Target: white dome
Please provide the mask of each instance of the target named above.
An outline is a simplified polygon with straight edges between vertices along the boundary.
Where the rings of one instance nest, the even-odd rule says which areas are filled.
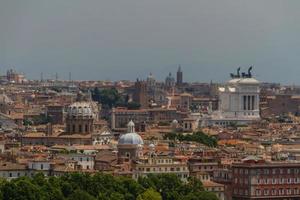
[[[172,124],[178,124],[178,122],[175,118],[172,122]]]
[[[78,102],[71,104],[68,108],[68,115],[71,116],[88,116],[92,117],[94,115],[93,110],[90,104],[86,102]]]

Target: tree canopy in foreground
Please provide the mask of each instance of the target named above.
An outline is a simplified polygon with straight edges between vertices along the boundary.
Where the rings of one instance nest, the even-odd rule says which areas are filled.
[[[202,184],[199,180],[192,179],[187,183],[182,182],[177,176],[168,174],[164,175],[150,175],[149,177],[141,178],[137,181],[130,178],[122,177],[115,177],[111,175],[99,173],[92,175],[81,173],[75,173],[62,176],[63,177],[45,177],[41,173],[33,177],[34,178],[23,177],[9,181],[3,180],[0,181],[0,198],[7,200],[180,200],[217,200],[217,197],[212,193],[204,191]]]

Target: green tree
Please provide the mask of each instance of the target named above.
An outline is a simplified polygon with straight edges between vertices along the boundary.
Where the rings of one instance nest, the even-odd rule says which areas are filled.
[[[191,193],[189,194],[184,197],[183,196],[183,200],[218,200],[217,196],[214,194],[210,192],[205,191],[201,191],[203,192]]]
[[[21,178],[14,181],[12,181],[4,185],[3,189],[2,187],[3,195],[3,199],[10,200],[37,200],[42,199],[41,191],[40,191],[39,187],[32,183],[31,183],[29,179],[25,178]]]
[[[93,92],[92,91],[92,96],[93,100],[100,102],[103,106],[109,106],[107,107],[111,108],[116,105],[116,103],[121,101],[121,96],[115,88],[107,89],[100,90],[99,88],[95,88]]]
[[[75,192],[71,194],[68,198],[68,200],[96,200],[96,198],[92,196],[88,193],[86,191],[80,190],[76,190]]]
[[[152,188],[150,188],[146,190],[141,194],[137,197],[137,200],[162,200],[162,198],[160,194],[161,193],[159,193]]]
[[[136,181],[127,177],[115,177],[109,174],[96,173],[92,175],[84,173],[73,173],[58,177],[46,177],[42,174],[36,174],[33,178],[23,177],[9,181],[0,180],[1,199],[14,200],[84,200],[137,200],[146,200],[151,199],[156,200],[177,200],[181,199],[190,200],[198,199],[203,200],[214,200],[216,196],[212,193],[204,191],[201,181],[191,178],[186,182],[182,182],[176,175],[168,174],[155,175],[151,174],[147,177],[140,178]]]
[[[195,142],[204,144],[208,146],[213,147],[217,146],[217,140],[215,137],[211,136],[208,135],[202,132],[196,132],[192,134],[182,135],[184,134],[178,133],[174,133],[172,132],[165,135],[164,134],[164,139],[174,140],[185,141],[193,141]]]

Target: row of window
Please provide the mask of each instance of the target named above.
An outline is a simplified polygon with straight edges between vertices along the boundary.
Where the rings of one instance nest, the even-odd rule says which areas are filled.
[[[280,174],[285,174],[283,173],[290,174],[300,174],[300,170],[296,168],[295,169],[291,168],[285,169],[280,169],[277,168],[273,169],[251,169],[251,174],[255,175],[256,174],[262,174],[266,175],[273,174],[273,175]],[[236,169],[238,168],[234,169],[234,174],[243,174],[247,175],[249,172],[249,170],[247,169]]]
[[[287,184],[300,183],[300,178],[271,178],[267,179],[257,179],[257,184]]]
[[[172,160],[173,159],[157,159],[157,161],[156,159],[157,163],[163,163],[161,164],[166,163],[173,163]]]
[[[177,177],[181,179],[185,179],[188,178],[188,174],[177,174]],[[140,175],[136,174],[133,176],[137,179]],[[142,176],[143,176],[143,175],[142,174]]]
[[[297,188],[292,189],[290,188],[284,189],[286,188],[281,188],[277,189],[273,188],[274,189],[256,189],[255,194],[257,196],[261,196],[278,195],[299,195],[300,193],[299,194],[299,189]]]
[[[255,196],[267,196],[284,195],[298,195],[300,194],[300,190],[297,188],[283,188],[275,189],[277,188],[273,188],[271,189],[256,189],[255,192]],[[249,194],[249,193],[248,189],[234,189],[233,194],[234,192],[234,195],[248,196]]]
[[[158,171],[162,171],[166,172],[171,171],[171,172],[176,171],[186,171],[186,167],[181,167],[183,168],[177,167],[176,168],[172,167],[168,168],[168,167],[163,168],[159,167],[160,168],[152,167],[154,168],[147,167],[149,168],[138,168],[139,171],[153,172]]]
[[[211,170],[217,167],[218,166],[199,166],[198,168],[199,170],[203,169],[201,170],[206,170],[210,169]]]
[[[23,176],[28,176],[28,175],[32,177],[34,174],[35,173],[29,173],[29,174],[26,172],[10,172],[8,173],[1,173],[1,174],[0,176],[4,178],[15,178]]]
[[[300,183],[300,178],[271,178],[267,179],[268,178],[264,179],[258,179],[253,182],[253,184],[285,184],[296,184]],[[237,184],[249,184],[249,182],[248,178],[235,178],[234,181]]]

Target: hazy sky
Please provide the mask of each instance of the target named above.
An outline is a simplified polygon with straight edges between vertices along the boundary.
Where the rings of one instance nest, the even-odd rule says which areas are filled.
[[[205,82],[210,81],[223,81],[229,78],[228,73],[235,71],[238,66],[246,67],[254,65],[254,73],[259,80],[300,84],[300,0],[0,0],[0,74],[12,66],[26,74],[30,78],[39,79],[42,70],[46,78],[54,77],[56,71],[61,78],[67,78],[70,70],[74,79],[107,79],[111,80],[145,78],[151,71],[157,79],[164,79],[170,70],[174,75],[178,64],[182,65],[185,80]]]

